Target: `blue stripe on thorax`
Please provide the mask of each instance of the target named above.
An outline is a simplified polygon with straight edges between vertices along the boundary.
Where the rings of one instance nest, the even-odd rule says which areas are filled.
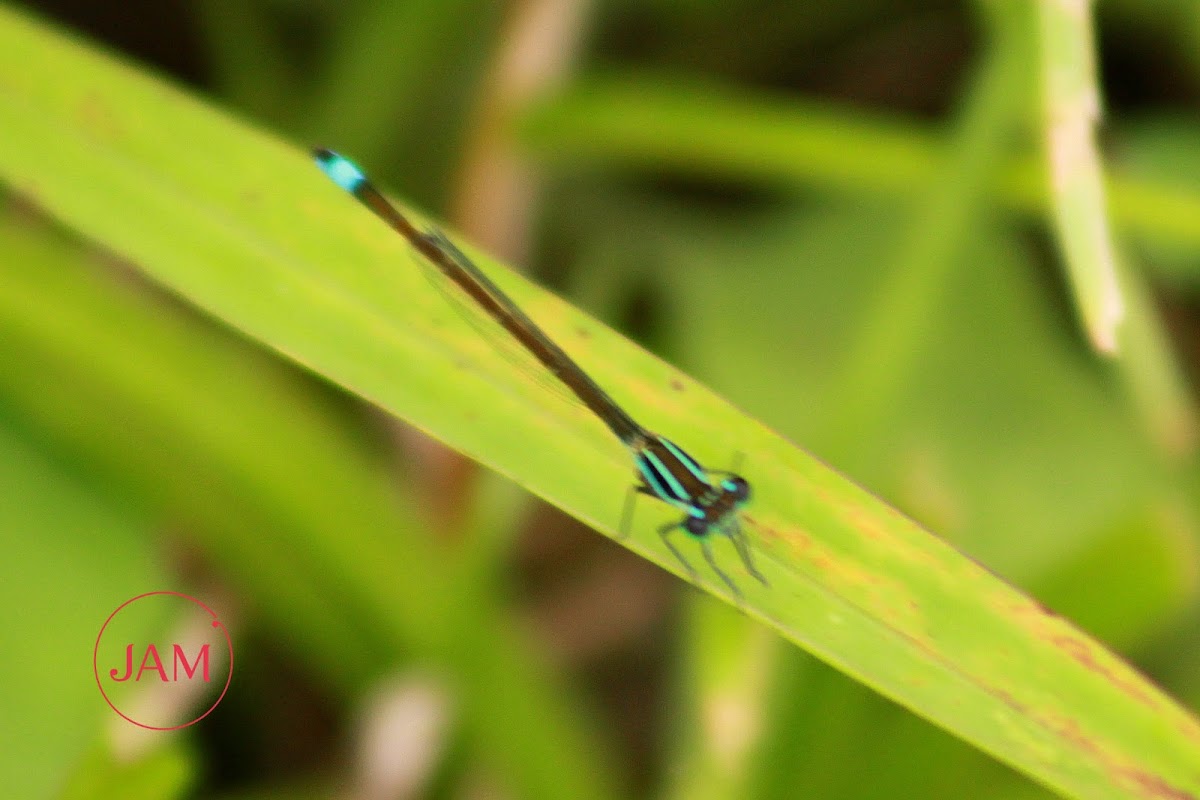
[[[706,512],[701,498],[689,493],[672,468],[651,448],[652,443],[659,443],[674,462],[682,467],[702,485],[710,490],[714,488],[698,463],[671,442],[660,437],[656,437],[636,452],[637,467],[649,490],[661,500],[686,511],[692,516],[704,517]],[[704,492],[706,497],[711,492]]]
[[[711,486],[707,476],[701,466],[691,457],[667,439],[660,437],[657,440],[662,443],[665,448],[700,482],[706,486]]]
[[[660,499],[673,504],[690,507],[690,497],[679,482],[667,468],[656,454],[646,449],[639,453],[637,459],[639,469],[649,487]]]

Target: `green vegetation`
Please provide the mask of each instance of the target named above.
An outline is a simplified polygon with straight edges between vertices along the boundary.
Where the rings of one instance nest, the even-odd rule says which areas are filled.
[[[764,798],[987,797],[1200,797],[1200,643],[1195,634],[1198,513],[1190,296],[1200,262],[1200,155],[1193,123],[1173,108],[1109,118],[1113,153],[1092,144],[1099,113],[1092,24],[1084,4],[999,1],[919,13],[893,2],[718,5],[664,1],[594,9],[594,36],[560,85],[534,93],[504,68],[525,18],[498,19],[487,3],[364,4],[338,21],[329,9],[304,7],[327,50],[298,67],[265,5],[196,4],[217,98],[203,99],[24,12],[0,7],[0,253],[0,528],[7,546],[0,577],[17,657],[0,672],[0,706],[20,723],[0,725],[0,781],[13,797],[329,797],[379,772],[359,735],[391,700],[426,701],[438,723],[416,748],[391,739],[381,752],[409,768],[415,796]],[[756,496],[744,519],[769,589],[747,577],[727,542],[717,552],[746,595],[734,599],[683,537],[703,593],[643,564],[685,575],[654,532],[673,512],[643,499],[626,554],[531,501],[515,484],[612,539],[632,474],[629,456],[593,418],[494,346],[445,302],[405,243],[323,178],[305,152],[314,140],[354,155],[400,197],[467,230],[483,197],[515,243],[538,233],[535,262],[569,296],[641,338],[678,370],[459,239],[497,281],[636,416],[715,468],[742,459]],[[238,665],[230,692],[212,716],[181,734],[136,736],[100,701],[88,666],[97,629],[124,599],[162,587],[214,598],[233,632]],[[920,44],[949,58],[910,89],[943,106],[924,116],[871,96]],[[1128,1],[1109,10],[1123,25],[1186,48],[1200,11]],[[560,7],[533,50],[572,52],[585,26]],[[834,58],[838,79],[806,60],[802,79],[780,66],[798,50]],[[504,175],[515,153],[541,176],[541,189]],[[414,428],[491,469],[475,475]],[[657,29],[642,53],[616,33]]]

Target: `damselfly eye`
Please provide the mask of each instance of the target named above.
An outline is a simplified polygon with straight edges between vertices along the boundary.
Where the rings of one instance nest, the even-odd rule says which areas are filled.
[[[736,501],[740,503],[744,503],[748,501],[750,496],[750,488],[748,482],[739,476],[733,476],[724,482],[724,488],[733,495]]]

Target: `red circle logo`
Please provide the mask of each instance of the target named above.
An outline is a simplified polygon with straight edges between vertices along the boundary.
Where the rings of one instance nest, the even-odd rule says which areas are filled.
[[[233,651],[230,633],[211,608],[195,598],[177,591],[152,591],[132,598],[114,609],[99,631],[93,655],[93,670],[100,692],[112,710],[130,723],[146,729],[164,731],[177,730],[199,722],[216,708],[229,688],[233,669]],[[201,706],[205,697],[211,696],[216,686],[221,686],[219,695],[202,713],[187,721],[179,722]]]

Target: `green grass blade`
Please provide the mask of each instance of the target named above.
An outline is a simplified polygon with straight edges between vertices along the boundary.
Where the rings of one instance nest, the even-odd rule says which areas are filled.
[[[1117,278],[1118,270],[1106,207],[1102,164],[1095,134],[1101,116],[1100,97],[1095,60],[1090,3],[1068,4],[1051,2],[1037,4],[1044,117],[1044,132],[1056,234],[1073,291],[1073,298],[1092,344],[1099,352],[1111,355],[1118,351],[1118,331],[1126,306]]]
[[[754,93],[715,82],[615,73],[586,76],[531,111],[522,126],[526,143],[542,160],[621,166],[653,164],[687,174],[725,178],[776,187],[811,187],[904,199],[928,185],[945,163],[946,142],[929,127],[894,114],[837,107],[823,101]],[[1200,193],[1170,177],[1145,175],[1118,166],[1107,182],[1114,226],[1192,252],[1200,242]],[[1045,215],[1052,207],[1042,159],[1027,156],[1010,159],[994,188],[997,203],[1031,216]]]
[[[50,798],[63,791],[64,774],[93,784],[101,770],[91,767],[88,747],[108,750],[99,733],[118,719],[105,703],[91,674],[92,647],[108,613],[130,598],[164,582],[164,572],[145,555],[144,542],[150,526],[145,516],[100,496],[77,480],[74,474],[35,449],[12,427],[11,408],[0,408],[0,500],[0,525],[7,543],[0,564],[0,604],[6,609],[5,636],[13,654],[0,665],[0,703],[6,723],[0,728],[0,785],[10,797]],[[194,765],[184,765],[171,783],[177,791],[145,796],[172,797],[195,776]],[[140,773],[144,765],[140,758],[128,766],[131,773]],[[146,630],[148,640],[156,631]]]
[[[187,543],[202,552],[262,622],[312,673],[325,689],[348,699],[361,697],[387,671],[403,664],[433,665],[454,684],[466,740],[522,798],[616,798],[599,741],[567,692],[548,675],[484,593],[453,580],[447,558],[418,526],[420,518],[394,489],[391,476],[320,392],[268,355],[185,314],[170,313],[170,304],[90,267],[79,247],[24,221],[0,217],[0,239],[9,258],[0,264],[0,397],[13,415],[114,494],[134,498],[158,519],[187,530]],[[53,539],[10,524],[27,557],[14,563],[45,586],[50,580],[32,571],[36,542]],[[37,491],[36,483],[14,472],[2,485],[22,488],[14,497],[27,505]],[[109,609],[147,586],[142,578],[105,606]],[[81,536],[96,535],[96,525],[60,525]],[[255,696],[253,677],[233,697]],[[43,631],[70,631],[62,621],[40,625]],[[92,546],[118,543],[111,533]],[[14,579],[3,587],[18,592],[23,583]],[[74,573],[68,560],[60,581]]]
[[[627,455],[585,411],[564,406],[542,387],[520,379],[428,286],[404,244],[330,184],[295,150],[138,73],[6,11],[0,11],[0,177],[67,224],[133,262],[155,279],[210,313],[520,482],[580,519],[612,532],[631,476]],[[1200,725],[1121,660],[824,465],[675,371],[568,307],[481,259],[507,291],[652,427],[665,429],[707,463],[721,463],[741,449],[758,493],[748,521],[769,590],[741,576],[746,610],[826,661],[1052,787],[1081,798],[1200,795]],[[652,533],[666,511],[643,506],[630,547],[670,569],[681,571]],[[707,589],[722,594],[719,583],[704,571]],[[733,552],[718,553],[733,568]]]
[[[158,747],[145,748],[135,759],[126,754],[116,755],[103,745],[94,746],[79,763],[60,793],[56,795],[57,800],[106,800],[113,797],[120,797],[129,800],[169,800],[187,796],[194,783],[199,769],[195,752],[180,738],[161,743]]]

